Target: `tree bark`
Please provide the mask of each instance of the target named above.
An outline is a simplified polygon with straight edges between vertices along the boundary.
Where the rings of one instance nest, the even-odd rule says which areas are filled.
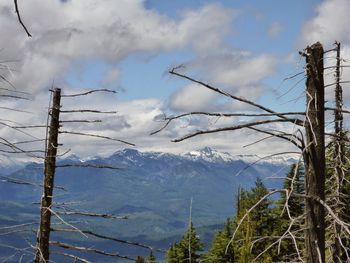
[[[335,95],[335,103],[336,105],[334,113],[334,129],[336,137],[334,143],[334,155],[333,155],[335,164],[336,182],[337,191],[336,195],[338,195],[336,207],[335,212],[339,218],[342,218],[341,209],[342,211],[342,205],[344,202],[342,195],[344,190],[343,187],[343,166],[345,162],[344,140],[343,123],[343,118],[342,107],[343,103],[342,88],[340,84],[340,47],[340,43],[336,42],[336,53],[337,51],[336,60],[337,58],[335,76],[336,80]],[[342,259],[342,247],[340,241],[342,229],[337,223],[335,226],[335,233],[333,248],[333,261],[337,263],[346,262],[346,257]]]
[[[40,263],[49,262],[49,244],[50,236],[51,214],[52,199],[53,197],[54,181],[58,141],[59,123],[60,105],[61,93],[61,89],[55,88],[53,92],[53,97],[51,113],[51,117],[49,129],[49,135],[47,145],[45,161],[44,174],[44,189],[41,201],[41,208],[40,223],[37,237],[35,262]]]
[[[325,262],[325,214],[324,207],[316,200],[325,200],[325,150],[324,129],[325,125],[324,108],[324,82],[323,73],[324,69],[323,62],[323,56],[324,52],[321,44],[318,42],[306,48],[306,63],[307,79],[306,84],[307,120],[305,129],[307,146],[304,156],[305,170],[305,189],[307,197],[305,201],[306,205],[306,228],[305,232],[306,258],[306,262],[311,263],[321,263]]]

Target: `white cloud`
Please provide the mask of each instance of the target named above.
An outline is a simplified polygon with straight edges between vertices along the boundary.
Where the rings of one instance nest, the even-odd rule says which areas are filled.
[[[253,101],[258,99],[262,94],[264,85],[263,80],[275,72],[277,65],[277,59],[269,55],[254,55],[248,52],[224,49],[220,51],[214,51],[198,58],[189,64],[188,68],[192,70],[185,74],[191,74],[195,71],[198,79],[213,86],[237,96],[241,96]],[[235,109],[243,109],[248,106],[236,101],[228,100],[223,100],[224,97],[199,85],[188,85],[174,93],[170,100],[170,105],[173,110],[180,111],[194,111],[198,110],[215,111],[231,111]]]
[[[303,29],[301,40],[299,41],[302,48],[315,42],[319,41],[326,46],[328,46],[334,43],[334,41],[339,41],[350,45],[350,30],[349,26],[350,19],[349,15],[350,11],[350,6],[348,0],[324,0],[321,4],[317,6],[316,10],[316,14],[311,20],[307,22]]]
[[[102,3],[91,0],[71,1],[63,3],[59,1],[42,2],[38,0],[29,0],[21,3],[22,16],[34,37],[27,39],[18,23],[13,10],[13,3],[9,2],[0,4],[0,33],[5,40],[2,57],[21,60],[16,66],[21,73],[11,80],[18,87],[32,91],[43,90],[47,84],[51,82],[53,78],[60,78],[64,72],[70,69],[74,61],[84,58],[98,58],[111,63],[117,63],[123,58],[134,52],[156,52],[177,49],[175,48],[190,47],[203,51],[217,45],[222,40],[222,36],[228,32],[232,12],[216,5],[206,5],[201,9],[184,13],[179,21],[164,16],[154,11],[145,9],[143,1],[119,1],[107,0]]]
[[[234,12],[217,5],[206,5],[197,10],[183,12],[177,21],[152,10],[147,10],[141,0],[130,1],[124,0],[119,1],[109,0],[98,2],[91,0],[69,1],[53,1],[27,0],[20,4],[22,18],[33,36],[28,39],[19,24],[14,12],[13,2],[0,2],[0,34],[4,40],[1,47],[0,60],[18,60],[10,65],[16,69],[12,74],[8,71],[1,71],[1,74],[10,80],[18,90],[24,90],[32,93],[33,101],[6,101],[2,105],[14,108],[28,109],[35,114],[27,114],[4,111],[8,119],[15,120],[22,124],[45,124],[49,96],[47,92],[53,82],[63,88],[63,93],[75,93],[79,90],[87,90],[82,87],[68,87],[64,75],[77,66],[81,61],[98,59],[112,66],[105,76],[102,85],[115,88],[120,77],[118,63],[130,54],[139,53],[154,54],[184,48],[190,48],[198,54],[204,53],[222,44],[224,36],[228,33]],[[118,110],[118,116],[110,117],[85,114],[81,118],[91,119],[102,118],[105,122],[97,126],[77,124],[65,127],[84,132],[96,133],[128,140],[144,147],[142,141],[153,141],[146,136],[153,130],[153,118],[161,113],[159,101],[155,99],[118,103],[115,96],[97,94],[77,100],[65,98],[62,102],[64,108],[94,108],[104,110]],[[100,141],[92,144],[86,138],[62,135],[65,147],[72,147],[72,151],[81,154],[92,154],[97,150],[102,154],[112,151],[116,145]],[[0,135],[16,141],[25,137],[6,128],[0,129]],[[34,129],[31,133],[38,138],[44,138],[46,132]],[[61,118],[72,119],[80,117],[65,115]],[[107,149],[98,148],[103,144]]]
[[[326,50],[334,47],[333,43],[336,41],[340,42],[342,46],[341,53],[343,59],[346,59],[341,64],[346,65],[350,58],[350,27],[349,29],[350,19],[349,15],[350,11],[350,6],[348,0],[325,0],[316,7],[315,16],[312,18],[304,25],[301,38],[299,40],[299,46],[303,48],[308,45],[310,45],[318,41],[321,42]],[[326,66],[335,66],[335,53],[327,53],[325,56],[325,62]],[[350,95],[349,84],[342,84],[344,92],[343,95],[347,105],[349,105],[350,99]],[[334,76],[329,69],[325,75],[325,83],[329,84],[334,82]],[[350,80],[350,70],[347,68],[342,68],[342,80],[346,81]],[[327,100],[332,100],[332,92],[333,88],[330,87],[326,89]]]
[[[196,111],[208,111],[215,110],[215,100],[217,100],[216,94],[212,91],[208,90],[197,84],[190,84],[178,90],[170,97],[170,108],[174,110],[179,112]]]

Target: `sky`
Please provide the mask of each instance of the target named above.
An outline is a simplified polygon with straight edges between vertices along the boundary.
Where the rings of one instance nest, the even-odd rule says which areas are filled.
[[[246,145],[261,139],[262,135],[246,130],[199,136],[179,143],[170,142],[194,131],[231,126],[248,122],[247,118],[229,118],[187,117],[173,122],[167,128],[155,135],[149,135],[164,125],[163,118],[193,111],[220,112],[259,112],[252,107],[223,97],[201,86],[168,73],[173,68],[181,65],[180,72],[238,96],[252,100],[280,112],[305,110],[304,83],[304,73],[286,81],[285,78],[304,71],[304,58],[297,53],[317,41],[321,42],[326,50],[333,48],[334,41],[341,41],[343,58],[350,58],[350,3],[346,0],[323,0],[295,1],[259,0],[243,1],[175,0],[171,1],[151,0],[107,0],[103,1],[85,0],[48,1],[34,0],[18,1],[22,19],[32,35],[29,39],[17,21],[12,1],[0,0],[0,33],[1,37],[0,62],[0,73],[10,84],[2,80],[0,94],[27,92],[25,100],[2,98],[0,137],[13,142],[45,138],[45,128],[15,130],[7,126],[46,125],[50,96],[52,86],[61,88],[63,94],[72,94],[95,89],[114,89],[118,94],[97,93],[77,98],[62,98],[62,109],[94,109],[118,112],[114,114],[61,114],[61,120],[99,119],[104,122],[95,124],[65,123],[60,130],[91,133],[123,140],[136,144],[134,148],[143,151],[156,151],[182,153],[207,146],[234,154],[254,154],[263,155],[286,151],[297,151],[290,143],[274,139],[264,140],[247,148]],[[75,154],[85,158],[101,155],[108,155],[128,146],[115,142],[75,135],[61,134],[59,140],[63,144],[59,152],[63,155]],[[285,124],[274,124],[266,128],[296,131],[297,127]],[[23,149],[43,150],[43,142],[23,144]],[[327,53],[326,65],[334,65],[334,53]],[[350,93],[344,83],[345,106],[350,98]],[[350,73],[345,67],[342,73],[343,80],[350,79]],[[333,83],[332,71],[325,75],[326,83]],[[332,89],[325,91],[331,107]],[[12,93],[4,89],[16,89]],[[7,108],[25,111],[19,112]]]

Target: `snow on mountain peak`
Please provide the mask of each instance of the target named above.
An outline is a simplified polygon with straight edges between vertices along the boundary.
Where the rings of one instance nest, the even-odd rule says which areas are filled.
[[[298,158],[294,155],[273,156],[267,157],[261,157],[257,155],[232,155],[226,152],[220,152],[216,150],[209,147],[206,147],[201,149],[188,152],[182,155],[187,158],[198,160],[202,160],[212,162],[223,162],[238,161],[240,160],[249,163],[260,162],[258,163],[285,164],[289,165],[296,162]]]

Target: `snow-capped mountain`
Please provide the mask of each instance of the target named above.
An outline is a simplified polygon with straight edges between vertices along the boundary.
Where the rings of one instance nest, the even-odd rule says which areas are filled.
[[[235,212],[235,198],[239,187],[248,188],[252,187],[257,177],[261,178],[268,187],[275,188],[282,184],[282,179],[271,180],[270,177],[281,177],[288,172],[289,164],[295,159],[267,158],[252,165],[260,157],[254,156],[235,156],[208,148],[177,155],[168,153],[154,152],[143,152],[133,149],[126,149],[118,151],[108,157],[96,157],[84,160],[74,156],[58,161],[57,165],[72,164],[106,165],[121,168],[119,169],[103,169],[75,167],[65,168],[56,168],[55,186],[64,187],[65,191],[55,188],[55,202],[73,203],[72,210],[89,211],[119,215],[128,215],[129,219],[125,221],[96,221],[84,218],[84,222],[89,220],[89,226],[119,237],[136,238],[142,235],[142,239],[162,240],[182,233],[188,221],[189,202],[193,198],[193,222],[199,227],[221,224]],[[12,184],[0,181],[0,216],[0,226],[26,222],[38,216],[38,208],[32,205],[41,199],[41,186]],[[40,185],[42,182],[43,164],[30,163],[24,167],[20,166],[7,176]],[[0,242],[4,242],[0,236]]]
[[[232,155],[226,152],[220,152],[216,150],[209,147],[206,147],[199,150],[191,151],[187,153],[183,154],[183,156],[193,159],[199,160],[203,160],[211,162],[225,162],[236,161],[240,160],[249,163],[253,163],[257,162],[261,163],[282,164],[290,165],[298,161],[298,155],[288,154],[278,156],[269,156],[247,155]]]

